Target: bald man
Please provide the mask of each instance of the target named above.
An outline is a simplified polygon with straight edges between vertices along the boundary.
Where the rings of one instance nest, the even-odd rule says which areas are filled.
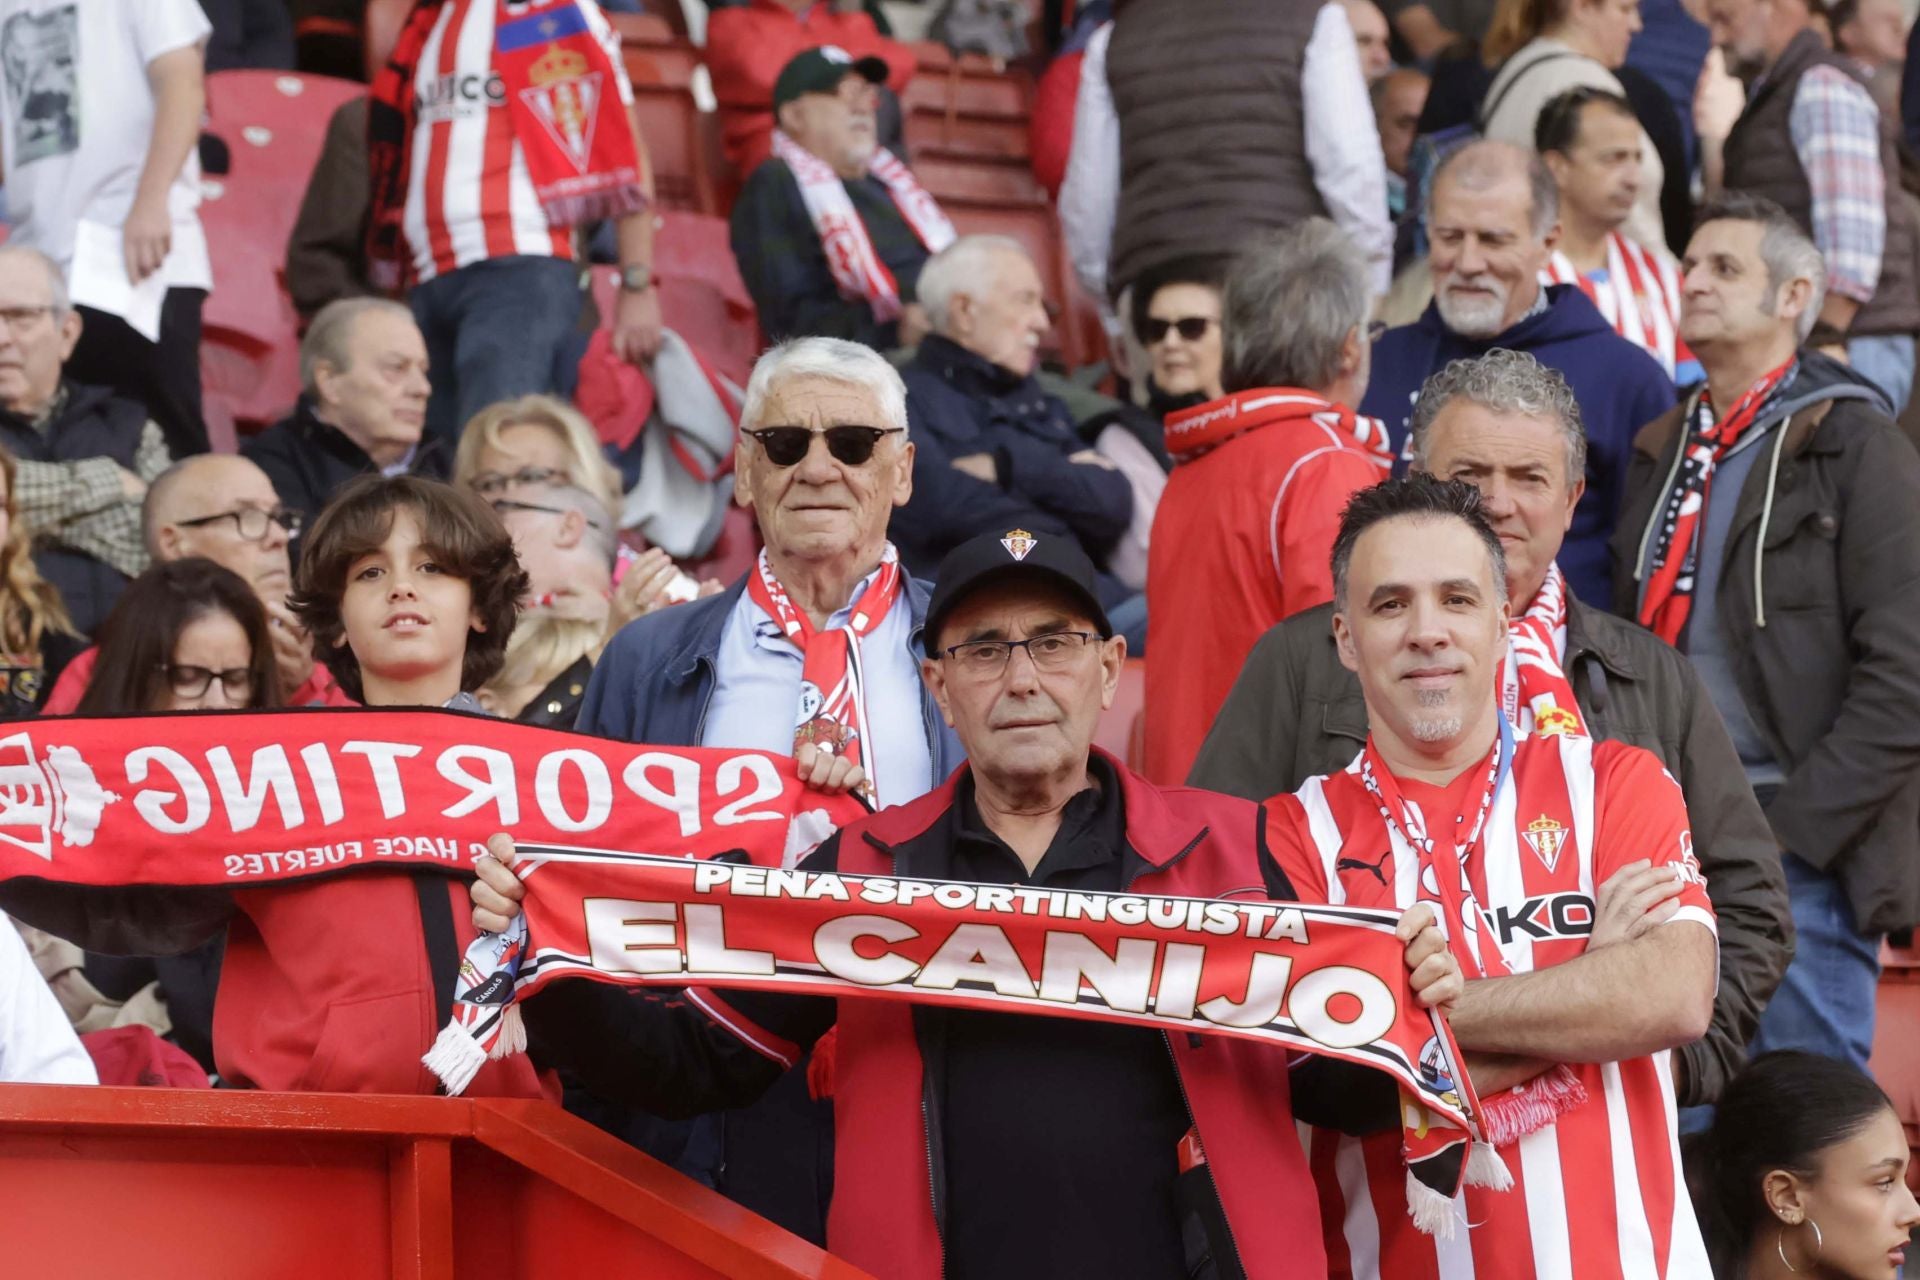
[[[285,604],[292,581],[288,544],[301,525],[301,516],[284,508],[269,477],[253,462],[235,455],[202,454],[180,461],[159,475],[148,490],[141,511],[145,545],[155,563],[201,556],[229,569],[246,581],[267,610],[285,705],[354,706],[324,668],[314,663],[309,640]],[[90,679],[98,649],[89,649],[73,659],[50,694],[44,714],[66,714],[76,707]]]

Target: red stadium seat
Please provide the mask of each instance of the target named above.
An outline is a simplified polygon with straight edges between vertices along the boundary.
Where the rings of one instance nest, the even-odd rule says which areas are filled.
[[[731,252],[726,221],[715,216],[665,210],[656,229],[654,263],[665,324],[692,344],[719,372],[743,386],[763,346],[751,297],[740,277]],[[617,292],[617,274],[609,267],[596,267],[591,274],[592,286],[603,324],[610,323]]]
[[[202,371],[210,425],[261,425],[283,416],[298,394],[297,318],[282,279],[288,238],[334,111],[366,89],[355,82],[275,71],[234,70],[207,76],[208,130],[225,141],[231,154],[231,172],[208,182],[200,212],[209,243],[215,284],[203,314]]]

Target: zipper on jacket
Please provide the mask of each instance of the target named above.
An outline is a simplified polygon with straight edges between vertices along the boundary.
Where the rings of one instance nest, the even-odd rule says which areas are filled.
[[[1233,1227],[1211,1167],[1210,1158],[1205,1158],[1200,1167],[1204,1169],[1208,1186],[1220,1209],[1221,1219],[1226,1231],[1226,1245],[1233,1262],[1235,1273],[1245,1278],[1248,1274],[1234,1235]],[[1163,1029],[1160,1034],[1167,1051],[1183,1106],[1189,1118],[1190,1127],[1199,1140],[1203,1158],[1206,1151],[1205,1136],[1200,1133],[1197,1116],[1194,1111],[1169,1034]]]
[[[947,1274],[946,1245],[942,1228],[938,1197],[938,1182],[935,1176],[931,1112],[924,1087],[921,1102],[923,1121],[923,1147],[925,1151],[929,1181],[929,1198],[940,1249],[939,1275],[944,1280]]]

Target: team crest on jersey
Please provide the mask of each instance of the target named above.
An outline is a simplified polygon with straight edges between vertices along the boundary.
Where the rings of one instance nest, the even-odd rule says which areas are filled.
[[[1533,730],[1535,734],[1543,736],[1576,734],[1580,733],[1580,722],[1577,713],[1555,705],[1545,705],[1535,711]]]
[[[1548,872],[1553,873],[1565,845],[1566,831],[1562,824],[1543,814],[1530,823],[1521,833],[1529,846],[1541,860]]]
[[[1016,528],[1010,531],[1000,540],[1001,544],[1016,562],[1023,560],[1037,544],[1037,539],[1028,531]]]
[[[521,98],[580,173],[587,172],[602,89],[602,74],[590,71],[585,56],[555,45],[529,68],[530,86],[519,91]]]

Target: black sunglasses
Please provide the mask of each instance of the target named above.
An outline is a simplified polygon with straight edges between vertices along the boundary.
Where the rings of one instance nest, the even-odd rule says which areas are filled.
[[[1172,320],[1153,318],[1147,319],[1143,326],[1142,337],[1144,345],[1153,346],[1165,340],[1170,331],[1177,330],[1183,341],[1198,342],[1216,321],[1212,317],[1190,316]]]
[[[813,429],[796,426],[776,426],[748,430],[742,433],[757,441],[771,462],[782,468],[797,465],[808,454],[814,435],[824,436],[831,457],[845,465],[858,467],[870,461],[881,437],[902,432],[903,428],[880,428],[850,425],[839,425],[822,429]]]

